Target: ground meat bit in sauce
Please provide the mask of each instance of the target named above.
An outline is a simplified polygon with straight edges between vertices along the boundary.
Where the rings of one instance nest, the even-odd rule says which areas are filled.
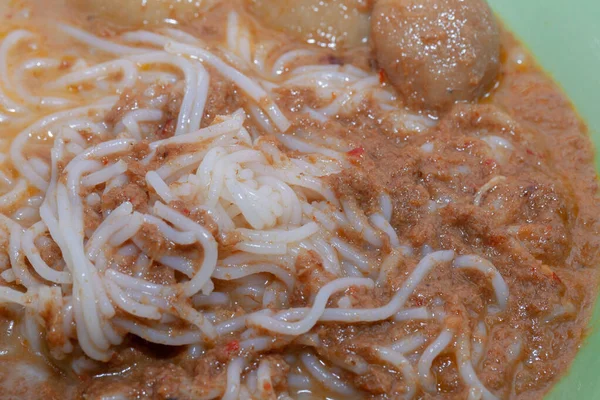
[[[205,108],[201,127],[205,127],[211,124],[217,116],[231,114],[243,106],[243,98],[239,95],[237,87],[230,81],[218,79],[213,79],[210,83],[207,102]],[[219,73],[212,68],[208,68],[209,73]]]
[[[153,259],[158,259],[166,254],[169,249],[172,248],[172,244],[168,242],[160,232],[157,226],[153,224],[144,223],[136,236],[144,245],[144,247],[150,250],[149,256]]]
[[[105,117],[107,124],[114,129],[127,113],[138,109],[151,108],[150,101],[154,101],[158,98],[163,104],[162,110],[164,115],[161,120],[153,123],[153,128],[151,129],[152,137],[159,139],[163,139],[174,135],[180,108],[183,97],[183,87],[180,85],[167,85],[155,84],[149,88],[140,84],[132,88],[125,89],[118,101]]]
[[[145,189],[133,183],[129,183],[123,187],[116,187],[111,189],[102,196],[102,208],[104,212],[113,210],[123,203],[126,202],[131,202],[134,210],[144,213],[148,211],[148,194]]]
[[[44,245],[38,247],[40,250],[40,255],[44,262],[49,265],[56,266],[62,259],[62,254],[59,247],[54,241],[50,240],[49,235],[42,235],[41,238],[44,239]]]
[[[297,274],[297,280],[295,289],[291,297],[291,304],[296,307],[306,306],[310,299],[310,295],[316,293],[319,289],[330,281],[336,277],[325,270],[323,266],[321,258],[313,251],[308,251],[300,254],[296,262]]]
[[[218,226],[214,220],[209,214],[206,210],[198,208],[192,208],[180,200],[176,200],[169,203],[169,206],[178,211],[185,216],[207,229],[209,233],[213,236],[217,236]]]

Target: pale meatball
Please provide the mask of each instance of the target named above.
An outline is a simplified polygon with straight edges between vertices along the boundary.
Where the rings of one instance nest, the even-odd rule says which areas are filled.
[[[130,28],[140,27],[146,25],[153,25],[162,23],[168,20],[174,20],[180,22],[185,22],[197,17],[200,12],[215,4],[217,0],[67,0],[67,2],[79,10],[91,16],[105,19],[117,25]]]
[[[369,35],[370,25],[370,8],[367,0],[252,0],[248,0],[250,10],[260,21],[264,22],[267,27],[290,34],[298,39],[325,47],[352,47],[366,42]]]
[[[425,109],[437,112],[446,110],[458,101],[472,101],[483,95],[492,85],[499,71],[500,44],[499,30],[493,14],[486,2],[482,0],[378,0],[374,6],[371,24],[372,41],[378,62],[409,107],[420,110]]]

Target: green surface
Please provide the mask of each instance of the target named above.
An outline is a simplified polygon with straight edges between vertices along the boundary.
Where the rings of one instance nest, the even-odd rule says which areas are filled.
[[[509,28],[513,30],[530,49],[544,68],[551,74],[567,93],[583,118],[588,124],[596,149],[600,148],[600,0],[488,0]],[[559,383],[547,397],[548,400],[600,400],[600,304],[597,304],[590,328],[592,332],[581,349],[567,376]],[[600,159],[597,152],[596,165],[600,172]]]

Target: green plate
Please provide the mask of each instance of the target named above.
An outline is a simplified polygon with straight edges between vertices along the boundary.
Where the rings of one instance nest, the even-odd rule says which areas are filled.
[[[596,0],[488,0],[504,22],[531,50],[545,70],[550,73],[566,92],[583,118],[588,124],[591,136],[596,149],[600,149],[600,26],[597,19],[600,15],[600,1]],[[590,334],[582,346],[569,372],[549,394],[546,400],[600,400],[600,302],[597,302],[595,311],[590,327]],[[596,169],[600,172],[600,158],[596,152]]]

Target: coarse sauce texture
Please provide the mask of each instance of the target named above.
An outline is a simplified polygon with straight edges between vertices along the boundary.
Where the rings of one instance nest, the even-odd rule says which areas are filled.
[[[446,264],[434,269],[408,301],[407,307],[419,307],[442,299],[449,323],[476,331],[478,316],[483,315],[487,339],[476,369],[482,384],[501,398],[525,399],[540,398],[566,373],[586,334],[586,328],[597,293],[600,240],[600,212],[593,150],[586,128],[569,100],[510,33],[501,28],[501,69],[496,85],[477,103],[460,103],[438,116],[438,124],[420,134],[402,128],[373,100],[367,99],[351,112],[346,112],[321,123],[298,111],[305,105],[318,106],[319,98],[308,88],[279,89],[275,100],[292,123],[291,132],[298,130],[317,140],[334,136],[352,144],[351,167],[327,179],[339,197],[354,198],[365,212],[377,206],[376,194],[386,190],[393,202],[392,224],[401,241],[415,248],[452,249],[461,254],[478,254],[494,264],[511,290],[506,311],[486,315],[485,308],[494,301],[494,293],[487,279],[479,274],[459,271]],[[95,365],[88,374],[77,375],[60,364],[48,365],[29,349],[28,344],[15,329],[17,314],[13,308],[0,309],[0,399],[186,399],[178,386],[189,384],[208,387],[226,379],[224,365],[237,353],[235,334],[197,359],[190,359],[184,349],[155,345],[131,336],[108,363]],[[320,323],[311,332],[319,337],[322,345],[315,350],[320,357],[340,363],[352,362],[347,354],[358,354],[370,363],[367,373],[359,376],[344,370],[340,377],[354,384],[362,398],[393,398],[403,383],[398,371],[378,362],[369,350],[379,343],[420,331],[431,341],[440,333],[437,321],[413,321],[407,324],[386,321],[360,324]],[[52,17],[109,38],[124,28],[71,9],[58,0],[26,2],[31,11],[29,29],[49,33],[52,27],[40,25]],[[222,43],[228,10],[235,8],[247,20],[255,18],[237,1],[217,5],[178,27],[212,45]],[[443,352],[431,364],[438,393],[434,395],[418,389],[415,398],[467,399],[469,389],[459,378],[456,355]],[[323,49],[319,64],[354,65],[380,75],[381,85],[389,85],[368,44],[361,44],[350,49]],[[362,307],[384,306],[418,261],[418,257],[404,256],[397,270],[390,271],[388,285],[368,293],[356,289],[351,296]],[[207,125],[216,115],[229,114],[244,105],[234,85],[218,77],[212,80],[204,120]],[[290,302],[293,307],[306,307],[308,297],[321,283],[313,279],[310,271],[320,268],[319,261],[305,257],[298,260],[299,279]],[[283,355],[300,351],[311,344],[298,340],[262,356],[278,366],[273,384],[295,396],[284,378],[291,368],[302,374],[302,368],[287,364]],[[135,207],[144,207],[144,198],[133,183],[126,193],[109,193],[103,201],[109,209],[122,196],[139,200]],[[282,47],[303,48],[308,46],[276,31],[260,27],[259,34],[280,41]],[[109,124],[140,95],[134,89],[123,94],[118,107],[106,117]],[[172,117],[167,117],[157,128],[157,137],[173,135]],[[317,386],[307,398],[343,398]],[[13,11],[3,11],[1,32],[9,31]],[[169,102],[177,114],[178,88],[163,88],[174,99]],[[38,366],[38,374],[21,366],[23,361]],[[145,230],[146,240],[160,242],[150,229]],[[227,291],[227,282],[216,286]],[[486,190],[479,190],[495,177]]]

